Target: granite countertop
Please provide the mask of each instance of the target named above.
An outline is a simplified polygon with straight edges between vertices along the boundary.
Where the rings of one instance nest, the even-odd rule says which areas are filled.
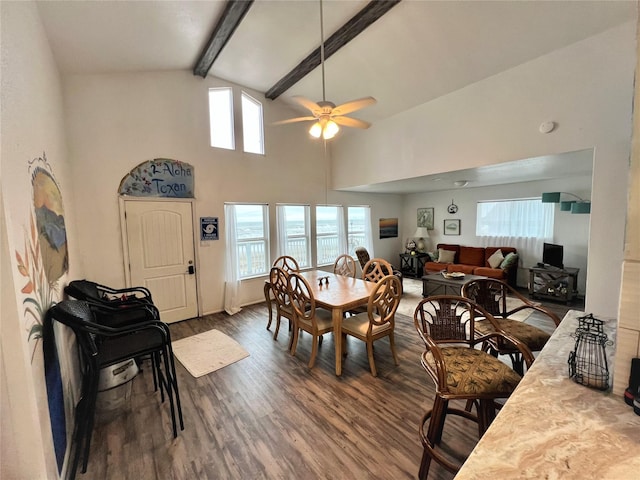
[[[518,386],[456,476],[455,480],[478,479],[592,479],[623,479],[640,478],[640,419],[620,396],[587,387],[577,383],[568,376],[568,356],[575,346],[575,338],[571,336],[584,312],[571,310],[567,314]],[[615,321],[603,319],[608,339],[615,339]],[[606,347],[610,372],[612,370],[615,345]]]

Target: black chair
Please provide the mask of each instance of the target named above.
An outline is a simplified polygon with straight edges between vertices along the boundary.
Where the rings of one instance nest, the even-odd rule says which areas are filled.
[[[153,303],[151,292],[146,287],[132,287],[117,289],[84,279],[71,281],[64,289],[67,295],[78,300],[82,300],[89,303],[99,324],[115,327],[119,327],[142,321],[155,320],[160,321],[159,311]],[[184,429],[184,425],[178,388],[177,383],[173,386],[176,397],[181,428]],[[170,362],[172,371],[171,380],[177,382],[177,377],[172,349],[169,343],[170,355]],[[154,384],[154,389],[158,388],[155,365],[151,361]],[[160,322],[161,327],[165,329],[167,336],[170,337],[169,327],[165,324]],[[142,360],[142,356],[135,358],[140,366]]]
[[[145,320],[117,327],[103,325],[98,322],[95,314],[96,306],[84,301],[66,300],[50,308],[45,319],[46,324],[55,320],[71,328],[77,338],[82,376],[81,396],[76,407],[73,440],[72,462],[69,477],[74,479],[79,461],[83,459],[82,473],[86,472],[88,462],[100,373],[102,369],[128,359],[150,354],[160,389],[162,403],[166,392],[168,397],[173,429],[174,438],[177,437],[175,393],[178,398],[177,381],[174,377],[170,362],[171,352],[170,346],[171,340],[167,326],[156,319]],[[181,429],[183,429],[181,407],[177,402],[178,413],[181,420]]]

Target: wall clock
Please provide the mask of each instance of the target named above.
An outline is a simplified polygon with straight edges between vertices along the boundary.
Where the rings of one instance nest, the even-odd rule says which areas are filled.
[[[451,205],[449,205],[447,209],[448,213],[453,214],[457,213],[458,209],[458,206],[453,203],[453,199]]]

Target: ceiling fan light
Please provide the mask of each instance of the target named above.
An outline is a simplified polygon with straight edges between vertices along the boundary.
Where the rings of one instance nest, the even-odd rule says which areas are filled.
[[[323,131],[323,138],[327,140],[333,138],[339,131],[339,127],[334,121],[330,120],[326,123],[326,124]]]
[[[323,130],[321,125],[320,122],[315,122],[312,126],[309,131],[310,135],[315,138],[319,138],[322,134],[322,130]]]

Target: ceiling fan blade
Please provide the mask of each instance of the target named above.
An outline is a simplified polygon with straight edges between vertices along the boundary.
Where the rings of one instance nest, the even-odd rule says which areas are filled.
[[[305,117],[298,117],[274,122],[270,125],[281,125],[298,122],[316,120],[316,117],[312,116],[307,116]]]
[[[304,107],[311,111],[315,116],[316,112],[321,112],[321,108],[317,103],[302,96],[293,96],[292,99],[293,100]]]
[[[332,115],[344,115],[377,103],[376,99],[370,96],[355,100],[336,106],[332,111]]]
[[[353,127],[357,128],[366,129],[370,127],[371,123],[359,119],[343,116],[332,116],[331,119],[337,124],[349,127]]]

